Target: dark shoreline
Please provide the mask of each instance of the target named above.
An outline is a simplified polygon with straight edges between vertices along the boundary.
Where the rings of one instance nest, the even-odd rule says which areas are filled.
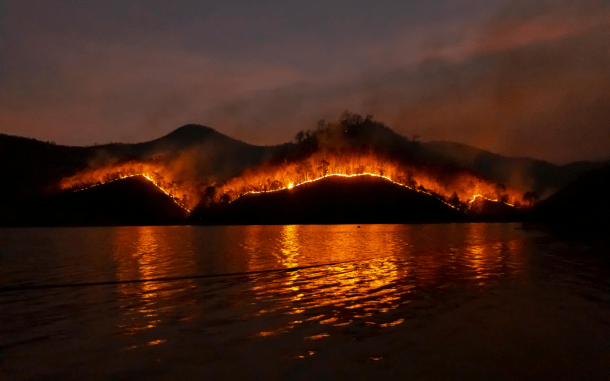
[[[481,223],[523,223],[523,220],[507,219],[476,219],[455,220],[423,221],[387,221],[383,222],[377,221],[353,221],[335,222],[313,221],[308,222],[302,221],[280,221],[276,222],[260,223],[249,221],[228,221],[224,222],[220,221],[204,223],[198,223],[195,221],[178,221],[163,223],[146,222],[140,223],[93,224],[4,224],[0,222],[0,228],[43,228],[66,227],[74,228],[81,227],[122,227],[145,226],[251,226],[304,225],[362,225],[381,224],[385,225],[398,224],[404,224],[408,225],[415,224],[458,224]]]

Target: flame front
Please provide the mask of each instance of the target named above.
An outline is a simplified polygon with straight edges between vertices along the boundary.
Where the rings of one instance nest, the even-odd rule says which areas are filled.
[[[294,188],[332,176],[341,177],[374,176],[415,191],[428,194],[437,198],[453,208],[468,210],[477,198],[504,203],[511,206],[520,205],[522,192],[508,188],[467,170],[456,168],[449,169],[425,163],[402,163],[371,152],[365,154],[357,153],[318,151],[304,159],[280,164],[266,164],[243,172],[240,176],[230,179],[217,189],[214,201],[219,201],[222,197],[230,202],[244,195],[273,192]],[[60,188],[81,190],[129,177],[140,176],[144,177],[173,199],[180,206],[189,212],[196,206],[205,187],[194,180],[176,180],[176,175],[164,166],[157,163],[130,162],[124,164],[86,170],[76,175],[63,179],[60,184]]]
[[[266,165],[246,172],[240,176],[232,179],[219,189],[218,195],[228,195],[231,201],[248,194],[275,192],[313,182],[332,176],[344,177],[371,176],[379,177],[401,186],[420,192],[435,196],[445,203],[455,208],[467,208],[479,197],[493,201],[498,201],[513,206],[521,200],[521,192],[505,187],[468,171],[459,169],[446,170],[441,167],[423,164],[403,164],[376,154],[346,154],[339,152],[316,152],[306,159],[295,162],[276,165]]]
[[[75,191],[80,191],[104,184],[127,178],[140,176],[151,182],[161,191],[170,197],[179,206],[190,213],[198,201],[198,185],[192,181],[178,181],[174,180],[172,174],[161,165],[150,163],[134,162],[130,162],[121,165],[107,166],[101,168],[85,170],[73,176],[62,179],[59,185],[60,189],[75,189]]]

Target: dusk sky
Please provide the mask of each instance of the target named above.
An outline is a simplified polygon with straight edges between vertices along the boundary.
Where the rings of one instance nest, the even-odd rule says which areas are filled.
[[[297,130],[313,128],[318,119],[336,120],[343,110],[372,115],[405,136],[420,135],[422,140],[452,140],[509,156],[529,156],[558,163],[610,158],[610,0],[486,1],[237,1],[171,1],[0,0],[0,132],[70,145],[116,142],[137,142],[155,139],[187,123],[203,124],[247,143],[269,145],[292,140]]]

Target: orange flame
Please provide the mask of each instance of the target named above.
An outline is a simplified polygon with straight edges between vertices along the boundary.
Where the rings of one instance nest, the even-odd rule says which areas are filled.
[[[280,164],[267,164],[246,171],[240,176],[231,179],[218,188],[217,198],[226,194],[231,201],[248,194],[271,192],[290,189],[331,176],[349,177],[364,176],[375,176],[407,188],[434,196],[455,209],[469,209],[474,202],[479,197],[513,206],[521,199],[521,192],[506,188],[490,180],[466,170],[453,168],[449,169],[424,163],[406,164],[372,152],[364,154],[339,152],[319,151],[304,159]],[[193,180],[178,180],[173,172],[161,164],[153,162],[139,162],[133,161],[124,164],[87,169],[73,176],[62,179],[59,185],[61,189],[75,189],[76,191],[130,177],[141,176],[149,181],[170,197],[181,207],[190,212],[198,203],[204,189],[203,185]]]
[[[152,163],[132,162],[124,163],[124,164],[93,169],[88,169],[73,176],[62,179],[59,185],[60,189],[75,189],[75,191],[79,191],[122,179],[139,176],[144,178],[154,184],[157,188],[170,197],[179,206],[189,212],[192,210],[199,200],[197,191],[200,186],[192,181],[175,180],[171,172],[161,165]]]
[[[425,164],[419,165],[403,164],[376,154],[347,154],[339,152],[316,152],[308,158],[292,163],[273,165],[269,164],[249,171],[229,181],[219,189],[218,195],[227,194],[231,201],[248,194],[272,192],[289,189],[331,176],[351,177],[368,175],[379,177],[416,191],[436,196],[450,206],[467,208],[478,196],[493,201],[500,201],[511,206],[521,199],[521,192],[509,189],[466,170],[454,169],[450,170]],[[455,199],[456,195],[460,202]]]

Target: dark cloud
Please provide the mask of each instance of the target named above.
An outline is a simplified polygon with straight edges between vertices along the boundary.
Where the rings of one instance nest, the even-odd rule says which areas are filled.
[[[338,1],[310,2],[269,1],[252,3],[247,1],[119,2],[93,6],[88,2],[7,2],[0,38],[0,132],[29,136],[66,144],[88,144],[119,140],[133,142],[153,139],[185,123],[202,123],[250,143],[275,144],[291,139],[299,129],[313,127],[318,118],[335,119],[345,109],[374,116],[407,135],[418,133],[426,140],[457,140],[503,154],[539,157],[557,162],[600,158],[610,153],[610,106],[607,95],[610,58],[610,7],[606,1],[591,0],[519,2],[470,1],[457,4],[451,1],[350,2]]]
[[[344,109],[373,114],[406,135],[417,133],[430,140],[452,140],[474,145],[507,155],[532,156],[558,162],[586,159],[606,158],[610,149],[610,100],[607,96],[610,80],[610,28],[597,3],[579,8],[578,17],[566,22],[553,16],[558,14],[565,19],[575,4],[565,4],[566,9],[551,7],[549,2],[545,11],[539,6],[517,19],[511,7],[491,19],[497,23],[497,31],[491,22],[480,28],[488,33],[472,43],[477,46],[467,51],[449,46],[439,47],[419,64],[400,68],[375,70],[336,84],[302,84],[259,93],[255,96],[228,103],[210,114],[210,120],[231,125],[256,120],[266,128],[259,130],[258,142],[273,134],[277,140],[288,139],[297,127],[309,127],[319,117],[335,118]],[[283,135],[274,132],[286,130],[280,126],[291,126]],[[511,20],[510,27],[498,20]],[[530,33],[523,35],[525,22]],[[582,9],[590,9],[589,15]]]

